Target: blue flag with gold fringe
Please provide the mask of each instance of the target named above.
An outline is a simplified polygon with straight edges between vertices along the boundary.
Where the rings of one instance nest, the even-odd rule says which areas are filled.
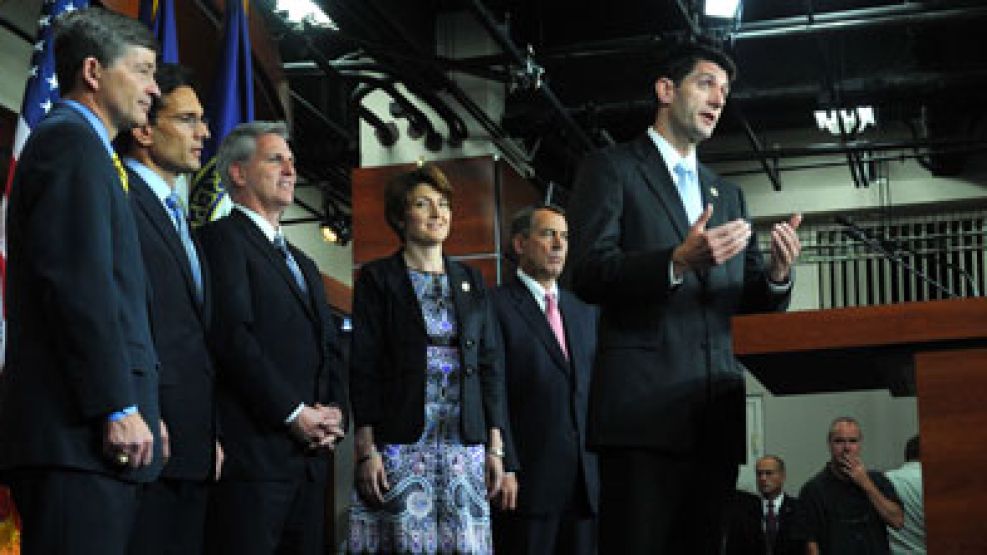
[[[216,78],[206,110],[210,123],[211,136],[204,146],[204,163],[201,170],[196,174],[190,187],[189,203],[190,219],[196,227],[225,214],[224,205],[229,205],[225,187],[216,169],[216,155],[219,145],[227,134],[240,123],[254,121],[253,73],[248,17],[249,11],[249,0],[229,0],[226,4],[223,44],[223,50],[217,68]]]
[[[161,61],[165,63],[178,63],[179,59],[177,34],[174,13],[174,5],[173,0],[141,0],[139,8],[139,20],[148,26],[153,32],[160,45],[161,51]]]

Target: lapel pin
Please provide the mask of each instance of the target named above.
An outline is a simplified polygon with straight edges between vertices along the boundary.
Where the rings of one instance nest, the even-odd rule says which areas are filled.
[[[468,282],[462,282],[461,284],[461,288],[464,293],[468,293],[470,290],[470,286]]]
[[[709,189],[710,195],[715,198],[718,197],[718,190],[716,187],[712,187],[712,185]]]

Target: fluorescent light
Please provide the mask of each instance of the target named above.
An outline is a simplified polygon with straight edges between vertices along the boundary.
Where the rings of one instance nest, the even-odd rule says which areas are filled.
[[[311,0],[277,0],[275,10],[286,13],[289,22],[298,25],[305,23],[311,26],[325,28],[338,31],[338,26],[326,13]]]
[[[705,0],[705,16],[731,19],[736,17],[740,4],[740,0]]]
[[[820,130],[826,130],[835,135],[839,135],[841,131],[840,119],[842,122],[842,130],[848,133],[862,132],[868,127],[877,127],[875,110],[870,106],[861,106],[852,109],[830,110],[816,110],[814,113],[817,124]]]

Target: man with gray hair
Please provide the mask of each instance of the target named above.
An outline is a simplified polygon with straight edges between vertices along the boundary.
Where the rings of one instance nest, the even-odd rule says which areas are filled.
[[[149,292],[135,222],[128,201],[128,180],[110,142],[120,132],[145,123],[153,98],[160,94],[154,79],[157,45],[147,28],[135,20],[96,7],[70,12],[55,21],[54,42],[57,82],[62,88],[62,99],[34,130],[23,149],[13,181],[8,215],[9,253],[7,276],[9,337],[6,369],[0,379],[0,468],[23,518],[22,552],[26,555],[56,553],[124,554],[137,506],[138,484],[156,479],[166,452],[159,430],[158,365],[148,319]]]
[[[221,554],[322,553],[325,487],[327,471],[325,450],[343,436],[345,401],[338,345],[320,275],[313,261],[285,240],[279,223],[284,210],[292,204],[296,175],[285,126],[279,122],[251,122],[236,127],[221,143],[216,163],[234,206],[233,213],[200,229],[203,248],[210,265],[211,286],[216,293],[209,340],[218,368],[218,414],[226,457],[221,480],[213,492],[207,522],[207,553]]]
[[[493,297],[501,335],[510,423],[505,430],[510,466],[519,463],[505,479],[499,507],[508,511],[494,514],[494,549],[501,553],[541,555],[561,554],[575,555],[596,553],[596,519],[599,484],[596,456],[586,448],[586,424],[590,374],[596,350],[597,312],[556,283],[567,258],[569,230],[563,210],[553,204],[523,207],[512,219],[511,244],[518,259],[516,278],[496,288]]]
[[[802,487],[799,497],[805,514],[808,543],[806,555],[888,555],[889,547],[885,526],[901,529],[904,519],[901,502],[892,485],[880,472],[867,470],[861,459],[862,433],[858,422],[852,417],[845,416],[834,419],[827,436],[831,459],[825,467]]]

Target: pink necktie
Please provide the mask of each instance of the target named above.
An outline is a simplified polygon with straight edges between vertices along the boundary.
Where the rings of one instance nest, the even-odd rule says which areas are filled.
[[[546,307],[545,313],[550,326],[566,359],[568,360],[568,354],[567,347],[561,315],[559,311],[555,294],[549,293],[545,295]]]

